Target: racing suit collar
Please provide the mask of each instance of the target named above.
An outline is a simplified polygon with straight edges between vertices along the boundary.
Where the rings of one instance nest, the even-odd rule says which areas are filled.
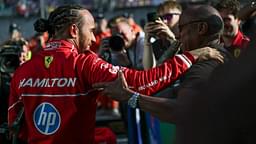
[[[78,53],[77,49],[74,45],[74,44],[67,40],[51,40],[46,44],[46,48],[43,50],[54,50],[59,49],[57,50],[63,49],[68,50],[69,48],[71,52],[73,52]]]

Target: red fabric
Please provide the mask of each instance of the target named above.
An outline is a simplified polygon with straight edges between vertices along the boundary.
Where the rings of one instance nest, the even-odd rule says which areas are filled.
[[[235,57],[239,57],[242,52],[248,47],[250,40],[249,38],[244,35],[241,31],[238,31],[238,32],[232,43],[233,44],[229,47],[227,47],[227,50]]]
[[[115,134],[113,133],[111,129],[107,128],[96,128],[95,131],[95,143],[98,144],[103,144],[101,143],[108,144],[116,144],[116,139],[117,139]]]
[[[250,39],[244,35],[241,31],[238,31],[238,32],[232,44],[232,48],[233,47],[241,48],[242,49],[247,47],[250,41]]]
[[[67,41],[62,40],[60,41],[52,41],[47,44],[46,48],[30,60],[19,67],[16,71],[12,79],[11,86],[11,90],[9,99],[8,120],[10,126],[16,118],[21,106],[24,104],[25,114],[25,120],[20,132],[22,139],[26,139],[29,144],[90,144],[94,143],[94,137],[96,106],[96,98],[97,92],[92,92],[86,95],[87,91],[92,89],[91,85],[98,82],[111,81],[117,78],[117,72],[121,67],[113,66],[98,58],[95,53],[88,51],[82,54],[78,54],[77,50],[72,44]],[[125,68],[121,68],[123,70],[129,86],[132,86],[137,91],[143,94],[151,95],[159,90],[164,88],[174,81],[183,73],[187,70],[189,66],[186,62],[194,62],[193,56],[186,52],[185,54],[176,56],[164,63],[160,66],[146,71],[138,71]]]

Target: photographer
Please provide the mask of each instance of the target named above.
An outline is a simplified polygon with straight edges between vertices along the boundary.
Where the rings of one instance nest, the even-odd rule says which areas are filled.
[[[27,43],[21,36],[18,29],[14,28],[13,23],[10,27],[10,39],[3,44],[0,48],[0,143],[7,143],[9,142],[7,136],[8,131],[7,122],[8,102],[9,90],[10,86],[10,82],[15,71],[21,64],[28,60],[28,52]]]
[[[144,31],[145,29],[145,45],[143,59],[143,65],[145,69],[148,69],[162,63],[165,59],[172,56],[178,51],[178,46],[180,45],[173,44],[173,39],[174,41],[178,37],[179,33],[178,28],[178,23],[182,10],[182,8],[180,4],[175,1],[166,1],[158,6],[157,11],[158,12],[148,13],[147,17],[148,21],[148,22],[145,26]]]
[[[109,62],[114,64],[115,65],[119,65],[131,67],[137,69],[143,69],[142,59],[143,59],[144,36],[144,32],[135,32],[130,24],[126,18],[121,16],[118,16],[110,20],[110,25],[112,36],[112,37],[107,38],[103,39],[101,43],[99,55],[104,59]]]

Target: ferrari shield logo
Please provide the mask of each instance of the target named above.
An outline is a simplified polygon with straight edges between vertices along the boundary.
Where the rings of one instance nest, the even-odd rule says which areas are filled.
[[[45,67],[48,68],[49,68],[51,63],[52,63],[53,59],[53,56],[45,56],[44,61]]]
[[[241,52],[242,51],[238,48],[237,47],[234,51],[234,55],[236,59],[237,58],[240,56]]]

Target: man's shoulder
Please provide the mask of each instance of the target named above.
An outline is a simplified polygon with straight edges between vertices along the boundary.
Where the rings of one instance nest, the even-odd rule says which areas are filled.
[[[198,62],[192,65],[190,69],[189,69],[185,75],[200,75],[205,76],[217,67],[220,63],[216,60],[210,59],[212,60],[209,60]]]
[[[206,61],[198,62],[192,65],[190,69],[181,77],[181,87],[194,88],[199,88],[203,86],[207,81],[212,73],[216,67],[220,65],[220,63],[218,61],[214,60],[208,60]]]
[[[249,37],[248,37],[239,30],[235,38],[235,40],[234,40],[232,45],[235,47],[242,48],[246,48],[248,45],[250,41]]]

